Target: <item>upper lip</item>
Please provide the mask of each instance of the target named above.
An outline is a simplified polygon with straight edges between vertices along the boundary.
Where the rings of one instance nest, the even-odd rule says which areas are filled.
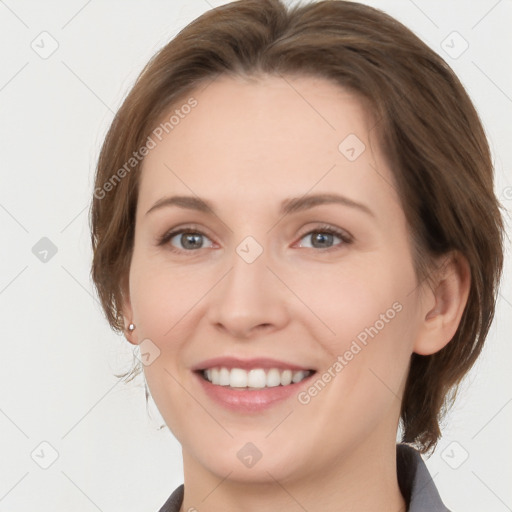
[[[236,368],[244,369],[248,370],[258,368],[267,369],[271,368],[288,369],[297,371],[302,370],[312,370],[312,368],[280,360],[269,358],[263,358],[243,359],[232,357],[217,357],[202,361],[192,367],[193,372],[215,367],[224,367],[229,369]]]

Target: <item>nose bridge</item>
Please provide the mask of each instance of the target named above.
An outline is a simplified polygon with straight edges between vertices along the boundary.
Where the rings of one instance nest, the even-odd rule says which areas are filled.
[[[241,314],[245,309],[247,314],[251,311],[259,311],[263,312],[265,295],[270,300],[269,279],[269,271],[267,267],[269,263],[269,253],[253,236],[246,238],[237,246],[229,259],[231,268],[224,284],[222,292],[225,305],[233,311],[238,310]]]
[[[267,327],[282,327],[286,320],[286,307],[283,287],[267,267],[271,265],[269,252],[253,236],[247,236],[234,248],[233,253],[228,256],[229,271],[218,285],[210,303],[208,316],[211,322],[217,326],[231,332],[232,336],[247,337],[254,328],[263,325]]]

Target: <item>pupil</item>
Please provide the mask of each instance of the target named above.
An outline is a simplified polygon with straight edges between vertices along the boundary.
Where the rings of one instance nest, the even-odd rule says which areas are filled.
[[[186,233],[182,234],[181,241],[184,247],[188,249],[192,249],[196,248],[201,245],[201,241],[200,239],[201,235],[197,234]],[[188,243],[191,242],[190,244]],[[195,246],[194,244],[195,241]]]
[[[318,240],[320,243],[320,247],[322,247],[322,242],[324,245],[326,241],[328,242],[332,242],[332,239],[333,235],[328,233],[324,234],[320,233],[317,233],[313,238],[313,246],[317,247],[316,246],[315,244]]]

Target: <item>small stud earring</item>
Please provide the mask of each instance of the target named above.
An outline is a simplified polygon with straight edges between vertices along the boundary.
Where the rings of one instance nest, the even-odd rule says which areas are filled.
[[[131,332],[133,332],[134,328],[135,330],[135,325],[132,323],[130,323],[128,327],[128,330]]]

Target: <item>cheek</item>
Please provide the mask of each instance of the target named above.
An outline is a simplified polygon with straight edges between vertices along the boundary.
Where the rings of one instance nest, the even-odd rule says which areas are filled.
[[[138,321],[138,332],[146,337],[162,340],[171,337],[175,337],[176,326],[180,325],[185,320],[188,313],[193,311],[194,306],[207,292],[209,288],[208,283],[200,272],[191,271],[185,272],[178,268],[154,263],[150,258],[134,258],[130,277],[131,285],[130,291],[134,316]]]
[[[316,323],[323,326],[323,331],[318,328],[317,333],[322,332],[322,338],[335,353],[344,347],[346,343],[360,335],[361,342],[370,335],[365,329],[375,326],[378,332],[388,329],[389,324],[395,323],[403,306],[404,293],[400,290],[406,289],[406,284],[400,280],[393,268],[388,267],[378,262],[368,261],[365,266],[345,264],[337,270],[332,267],[314,273],[314,277],[305,277],[298,272],[295,277],[289,276],[294,290],[303,301],[311,313],[307,318],[316,316]]]
[[[137,323],[137,332],[141,339],[149,339],[158,349],[154,349],[158,355],[151,363],[143,366],[144,374],[152,397],[167,425],[179,440],[186,435],[182,430],[185,424],[181,418],[197,405],[189,395],[183,392],[182,382],[186,382],[188,369],[183,366],[183,352],[193,332],[197,302],[207,290],[207,283],[193,276],[193,272],[188,274],[156,265],[140,265],[136,259],[133,264],[134,270],[131,277],[132,306]]]
[[[304,286],[302,292],[308,300],[308,305],[318,318],[311,317],[310,325],[315,325],[315,337],[327,355],[323,371],[336,375],[334,388],[346,398],[350,396],[375,401],[382,391],[389,394],[387,387],[397,394],[408,365],[414,337],[414,294],[410,294],[414,276],[403,268],[376,261],[364,267],[353,265],[346,271],[331,272],[327,275],[316,274],[315,285]]]

